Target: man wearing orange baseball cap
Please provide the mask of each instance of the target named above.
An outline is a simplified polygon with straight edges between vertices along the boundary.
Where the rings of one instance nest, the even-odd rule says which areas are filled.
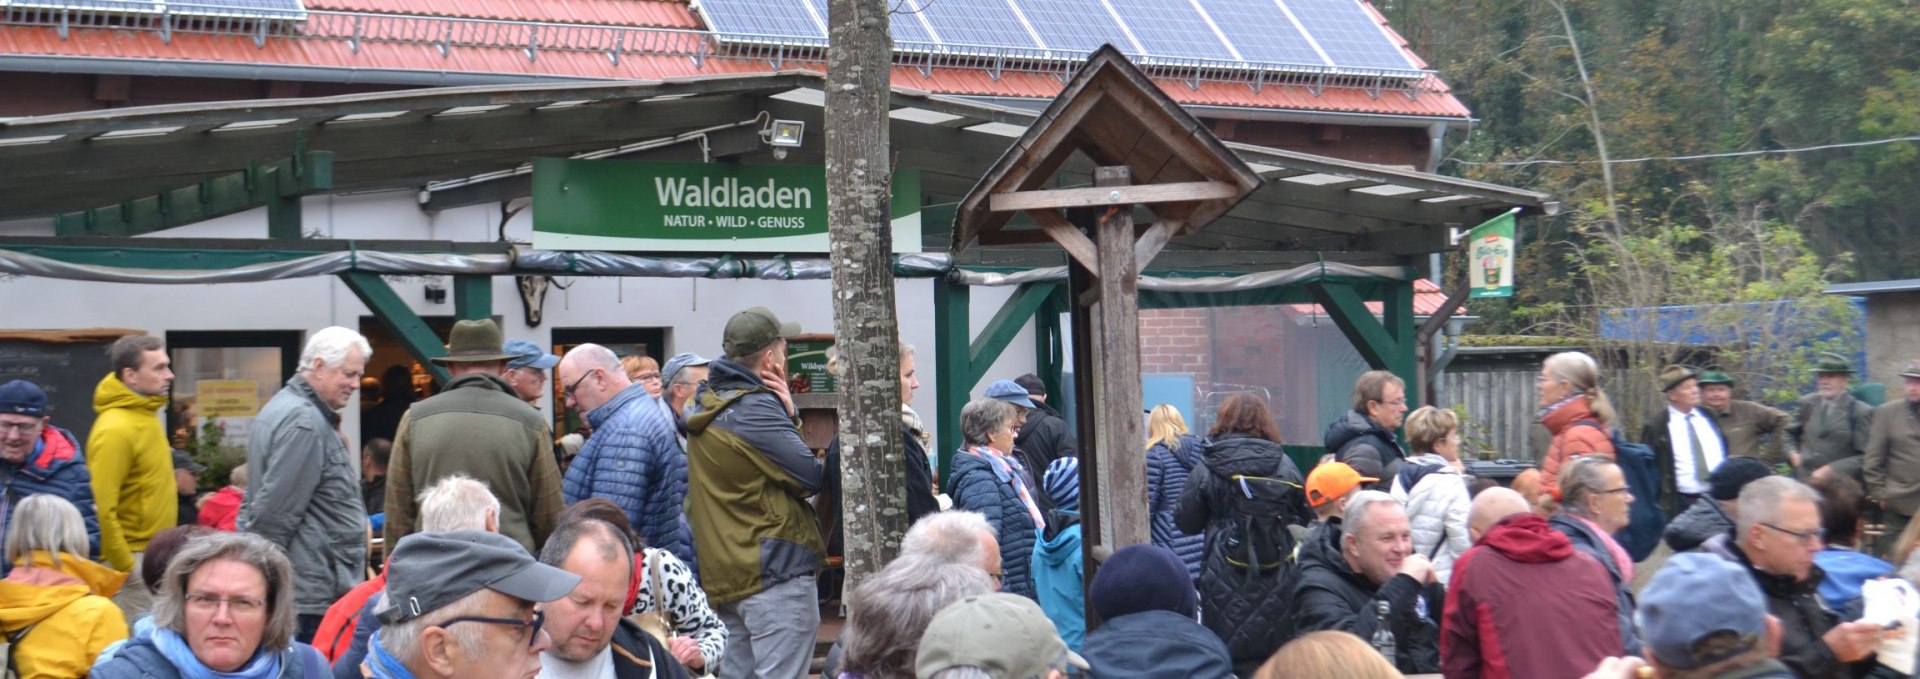
[[[1315,466],[1306,478],[1305,487],[1308,501],[1315,513],[1317,522],[1324,522],[1331,518],[1341,518],[1347,500],[1352,493],[1368,484],[1377,483],[1379,479],[1363,476],[1348,464],[1339,462],[1328,462]]]

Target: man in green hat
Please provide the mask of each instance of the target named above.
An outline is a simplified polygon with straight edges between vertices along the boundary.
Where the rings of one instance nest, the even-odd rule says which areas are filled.
[[[1718,422],[1702,409],[1697,369],[1682,365],[1669,365],[1662,369],[1657,379],[1667,403],[1643,424],[1641,441],[1655,451],[1655,465],[1661,473],[1662,489],[1660,503],[1667,516],[1675,516],[1709,492],[1711,472],[1727,458],[1726,436],[1718,429]]]
[[[1846,357],[1831,353],[1821,353],[1813,370],[1816,374],[1817,392],[1800,398],[1795,422],[1786,429],[1789,459],[1802,479],[1810,478],[1813,472],[1830,465],[1836,465],[1833,471],[1847,474],[1861,481],[1861,461],[1871,429],[1873,410],[1871,406],[1854,398],[1849,391],[1849,384],[1855,371]]]
[[[1701,392],[1702,403],[1715,418],[1727,442],[1727,455],[1732,456],[1744,456],[1760,458],[1772,466],[1784,461],[1784,449],[1785,429],[1793,422],[1786,412],[1751,401],[1737,400],[1732,397],[1734,382],[1730,375],[1719,366],[1709,366],[1702,371],[1697,379]],[[1763,450],[1762,436],[1768,437]]]
[[[1871,499],[1883,508],[1883,528],[1877,547],[1882,555],[1892,554],[1894,545],[1920,508],[1920,359],[1910,363],[1900,374],[1903,380],[1903,398],[1890,400],[1876,410],[1864,459],[1865,487]]]
[[[450,378],[440,393],[413,404],[400,421],[393,442],[386,487],[384,539],[389,546],[417,530],[419,522],[417,491],[455,474],[476,479],[491,488],[500,503],[499,532],[516,540],[532,554],[553,530],[558,515],[564,507],[560,474],[552,450],[550,427],[541,413],[520,398],[502,375],[512,355],[503,350],[503,333],[491,319],[457,321],[450,334],[446,355],[430,360],[447,367]]]

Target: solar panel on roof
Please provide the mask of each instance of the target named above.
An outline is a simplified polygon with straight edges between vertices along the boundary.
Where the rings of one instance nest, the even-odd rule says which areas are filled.
[[[157,0],[0,0],[0,6],[9,6],[29,8],[76,9],[116,12],[145,13],[157,13],[162,10]]]
[[[1309,65],[1330,65],[1276,0],[1199,0],[1201,4],[1233,45],[1238,49],[1243,59],[1258,62]]]
[[[1033,35],[1007,0],[910,0],[909,4],[931,25],[934,35],[941,44],[951,46],[985,46],[1030,49],[1037,49],[1039,45]],[[897,13],[893,18],[899,22],[903,17]]]
[[[1335,67],[1414,70],[1403,49],[1388,38],[1381,26],[1357,0],[1279,0],[1286,5],[1314,39]]]
[[[824,14],[821,21],[817,21],[800,0],[698,0],[692,5],[705,19],[710,29],[723,35],[751,37],[825,39]]]
[[[1147,54],[1155,56],[1226,60],[1237,59],[1216,32],[1191,4],[1182,0],[1107,0],[1129,28]]]
[[[1022,8],[1027,18],[1048,49],[1090,52],[1104,44],[1112,44],[1126,53],[1140,53],[1142,49],[1115,20],[1113,16],[1099,0],[1040,0],[1023,2]]]
[[[214,16],[296,20],[305,18],[306,14],[300,0],[191,0],[185,3],[162,3],[165,7],[175,14],[195,16]]]

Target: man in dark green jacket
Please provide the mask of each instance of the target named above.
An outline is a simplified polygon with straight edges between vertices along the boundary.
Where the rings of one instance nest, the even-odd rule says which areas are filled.
[[[500,503],[499,532],[516,540],[533,554],[553,530],[558,515],[564,507],[560,476],[552,448],[550,428],[540,413],[518,397],[511,386],[500,376],[511,356],[502,352],[502,333],[492,320],[459,321],[451,332],[447,355],[432,360],[447,367],[452,377],[440,393],[412,405],[398,426],[389,463],[383,535],[388,546],[417,530],[419,521],[416,493],[449,475],[461,474],[486,483]]]
[[[695,396],[695,410],[687,417],[689,485],[686,504],[703,586],[732,638],[717,675],[731,679],[791,679],[806,675],[820,620],[814,579],[825,551],[814,512],[805,499],[820,491],[822,467],[800,435],[786,380],[786,338],[798,333],[797,324],[780,322],[771,311],[757,306],[732,316],[724,329],[724,357],[711,362],[709,378]]]
[[[1787,428],[1789,457],[1803,481],[1820,468],[1835,464],[1835,471],[1852,476],[1863,483],[1861,461],[1871,429],[1874,410],[1871,406],[1854,398],[1847,388],[1855,371],[1846,357],[1829,353],[1822,353],[1814,369],[1819,390],[1800,399],[1794,423]]]

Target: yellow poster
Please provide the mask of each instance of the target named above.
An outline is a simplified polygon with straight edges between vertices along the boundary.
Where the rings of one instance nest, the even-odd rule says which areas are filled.
[[[197,384],[197,401],[196,408],[200,417],[255,417],[259,409],[258,385],[254,380],[200,380]]]

